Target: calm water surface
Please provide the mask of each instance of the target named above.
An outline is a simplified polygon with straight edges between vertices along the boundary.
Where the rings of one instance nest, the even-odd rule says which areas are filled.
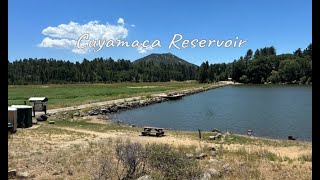
[[[143,126],[153,126],[181,130],[195,130],[199,129],[206,130],[219,129],[223,131],[229,131],[240,134],[246,134],[248,129],[253,130],[253,134],[257,136],[273,138],[287,138],[288,135],[296,136],[301,140],[312,140],[312,87],[295,85],[290,86],[286,85],[242,85],[238,86],[227,86],[211,90],[201,93],[184,97],[180,100],[165,102],[122,112],[110,115],[112,119],[126,122]]]

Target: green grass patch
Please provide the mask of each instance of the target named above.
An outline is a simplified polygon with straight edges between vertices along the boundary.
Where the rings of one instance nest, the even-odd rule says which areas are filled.
[[[218,156],[221,158],[228,157],[226,158],[234,157],[239,158],[244,161],[251,162],[257,162],[261,160],[274,161],[282,161],[282,158],[276,154],[265,149],[256,150],[252,151],[252,150],[250,151],[245,148],[240,148],[236,150],[228,150],[222,149],[220,154]]]
[[[162,82],[140,83],[121,83],[99,84],[64,84],[62,85],[58,84],[36,85],[13,85],[8,86],[8,105],[22,104],[26,101],[33,96],[39,97],[43,96],[48,97],[49,100],[47,104],[49,109],[62,107],[66,107],[84,104],[85,103],[99,102],[102,101],[139,96],[150,96],[151,94],[176,90],[180,90],[194,88],[207,87],[213,84],[200,84],[194,81],[188,82]]]
[[[300,156],[299,155],[298,160],[301,161],[312,162],[312,154],[304,154]]]

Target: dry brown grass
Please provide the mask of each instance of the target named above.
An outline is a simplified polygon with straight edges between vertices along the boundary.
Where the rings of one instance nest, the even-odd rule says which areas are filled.
[[[137,129],[122,128],[108,123],[96,122],[97,128],[92,124],[88,129],[85,122],[81,122],[82,126],[78,126],[80,122],[73,122],[73,127],[68,123],[60,123],[56,121],[56,124],[50,125],[46,123],[42,123],[40,127],[29,129],[20,129],[8,139],[9,156],[8,157],[10,169],[17,169],[18,172],[28,171],[31,177],[38,179],[92,179],[99,174],[99,168],[103,159],[114,159],[115,155],[114,148],[117,141],[129,139],[133,142],[138,142],[142,144],[153,143],[169,144],[176,148],[179,152],[196,154],[204,151],[209,156],[202,160],[198,160],[201,166],[203,171],[210,168],[214,168],[223,171],[222,166],[227,163],[232,167],[232,171],[228,173],[223,173],[220,179],[311,179],[312,169],[312,153],[311,144],[301,145],[298,143],[285,146],[278,146],[277,144],[263,141],[265,144],[254,145],[250,143],[237,144],[237,143],[222,144],[204,141],[200,142],[196,139],[178,132],[168,132],[167,136],[161,138],[147,137],[142,137]],[[209,149],[210,145],[218,148],[218,155],[212,156]],[[220,163],[213,163],[209,159],[218,159]],[[116,174],[110,174],[114,179],[118,179]]]

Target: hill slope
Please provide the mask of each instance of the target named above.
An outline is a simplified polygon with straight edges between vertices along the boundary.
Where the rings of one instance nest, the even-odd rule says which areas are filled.
[[[167,64],[185,64],[183,65],[198,67],[197,65],[190,63],[189,62],[178,57],[170,53],[166,53],[160,54],[153,53],[149,55],[139,59],[135,60],[133,63],[147,62],[151,62],[151,61],[155,63],[155,64],[159,64],[161,62]]]

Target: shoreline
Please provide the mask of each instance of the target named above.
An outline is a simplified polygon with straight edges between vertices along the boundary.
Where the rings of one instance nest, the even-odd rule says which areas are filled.
[[[145,126],[143,125],[133,124],[129,122],[121,121],[114,118],[110,118],[110,115],[128,110],[146,106],[158,103],[166,102],[167,101],[172,101],[162,97],[167,94],[174,95],[180,94],[184,96],[187,96],[203,92],[217,88],[229,85],[238,85],[242,83],[235,83],[227,81],[226,82],[222,82],[214,84],[209,87],[194,88],[185,90],[177,90],[167,93],[159,93],[144,97],[142,96],[135,97],[122,99],[118,99],[109,101],[106,105],[102,105],[99,107],[93,107],[89,110],[82,110],[88,107],[80,108],[68,107],[67,110],[48,113],[48,117],[49,116],[59,119],[67,119],[66,115],[70,117],[71,116],[66,114],[67,111],[71,111],[72,118],[75,117],[80,116],[84,118],[88,116],[106,116],[112,123],[129,127],[137,127],[141,128]],[[240,134],[236,132],[231,134],[242,136],[248,138],[248,137],[265,139],[270,140],[289,140],[285,138],[277,138],[261,136],[248,136],[244,133],[245,134]],[[167,130],[181,132],[198,132],[195,130],[183,130],[168,128],[166,128]],[[298,139],[295,141],[312,143],[312,138],[311,140],[303,139]],[[210,130],[205,130],[202,132],[210,132]],[[98,102],[98,104],[104,103],[106,102]],[[50,111],[58,110],[59,109],[54,109]],[[95,104],[94,102],[89,105]],[[67,109],[65,108],[58,108],[61,109]],[[223,133],[227,132],[221,131]]]
[[[221,82],[213,83],[211,86],[207,87],[194,88],[183,90],[176,90],[165,93],[158,93],[146,96],[139,96],[127,98],[111,100],[107,101],[85,104],[77,106],[68,107],[52,109],[47,111],[47,115],[56,115],[62,112],[71,111],[83,111],[83,116],[101,115],[105,115],[109,113],[113,113],[122,111],[136,108],[162,102],[169,101],[162,96],[171,95],[175,95],[179,94],[185,96],[194,94],[199,93],[213,89],[229,85],[237,85],[242,83],[235,83],[228,81],[219,81]],[[89,108],[91,110],[83,110]]]

